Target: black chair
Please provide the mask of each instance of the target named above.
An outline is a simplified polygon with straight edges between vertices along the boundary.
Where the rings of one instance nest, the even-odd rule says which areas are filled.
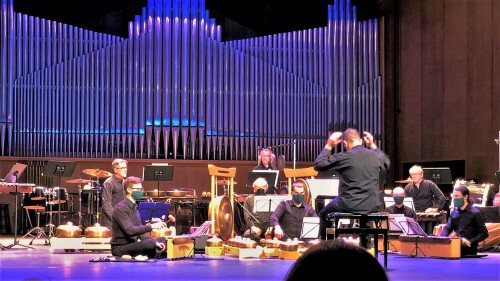
[[[326,239],[333,234],[333,239],[337,239],[342,234],[357,234],[360,238],[361,247],[368,248],[366,236],[372,234],[374,237],[374,252],[375,258],[378,258],[378,239],[379,235],[383,235],[384,243],[384,267],[387,267],[387,255],[389,231],[387,227],[389,223],[389,219],[388,213],[383,212],[364,214],[345,213],[337,212],[333,212],[327,215],[327,219],[332,222],[332,227],[326,229]],[[341,227],[339,223],[341,219],[357,220],[359,223],[358,227],[351,226],[346,228]]]

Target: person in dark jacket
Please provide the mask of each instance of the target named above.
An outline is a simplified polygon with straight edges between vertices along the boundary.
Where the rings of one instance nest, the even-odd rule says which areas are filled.
[[[376,146],[373,140],[373,136],[368,132],[364,132],[362,140],[358,131],[352,128],[348,128],[343,132],[333,132],[329,137],[324,148],[318,156],[314,163],[314,168],[319,171],[329,169],[334,169],[338,171],[340,182],[338,196],[329,202],[320,212],[320,234],[322,239],[326,239],[326,229],[328,224],[327,215],[332,212],[345,212],[361,214],[366,214],[378,211],[381,204],[380,199],[379,181],[380,173],[387,170],[390,165],[390,161],[386,154]],[[332,149],[342,141],[346,151],[333,154],[331,153]],[[362,146],[364,140],[367,147]]]
[[[461,256],[477,255],[478,248],[478,244],[489,236],[485,223],[484,217],[479,209],[472,205],[470,198],[470,193],[468,188],[464,185],[455,186],[452,196],[453,204],[454,208],[451,212],[447,222],[442,231],[440,236],[457,237],[461,237]]]
[[[166,222],[160,221],[153,223],[143,225],[139,214],[137,200],[141,200],[143,192],[142,181],[139,177],[128,177],[123,181],[126,197],[113,208],[112,218],[112,228],[111,251],[114,256],[121,257],[125,255],[129,255],[133,257],[140,255],[144,255],[150,258],[156,258],[160,257],[162,251],[166,250],[165,237],[157,238],[151,237],[149,233],[154,229],[161,229],[167,226]],[[169,215],[168,220],[175,221],[174,217]]]

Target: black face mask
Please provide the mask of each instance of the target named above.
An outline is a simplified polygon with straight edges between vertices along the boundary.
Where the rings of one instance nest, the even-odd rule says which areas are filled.
[[[255,191],[255,195],[265,195],[266,193],[267,192],[263,189],[260,188]]]

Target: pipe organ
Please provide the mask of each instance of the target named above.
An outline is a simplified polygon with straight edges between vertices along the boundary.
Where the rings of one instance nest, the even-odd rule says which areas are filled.
[[[258,147],[277,147],[275,154],[292,155],[292,146],[282,145],[296,142],[298,161],[313,161],[326,141],[328,123],[333,120],[338,131],[350,127],[372,132],[377,142],[382,142],[382,82],[379,69],[379,23],[377,19],[356,20],[356,8],[347,0],[333,0],[328,9],[328,20],[324,27],[225,42],[221,41],[221,27],[210,17],[203,0],[150,0],[129,25],[128,38],[107,35],[49,20],[18,13],[13,9],[13,0],[1,0],[0,18],[0,155],[26,157],[140,158],[256,160]]]

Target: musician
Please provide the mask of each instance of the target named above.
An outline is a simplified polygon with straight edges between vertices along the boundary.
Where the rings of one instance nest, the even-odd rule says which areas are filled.
[[[334,169],[338,171],[340,180],[339,192],[339,196],[334,199],[320,211],[320,231],[322,239],[326,239],[327,215],[332,212],[347,212],[365,214],[378,211],[380,204],[379,179],[380,173],[388,169],[390,165],[390,161],[386,154],[377,147],[373,140],[373,136],[368,132],[364,132],[362,140],[358,131],[352,128],[348,128],[343,132],[334,132],[329,137],[324,148],[315,161],[314,166],[315,170],[321,170]],[[332,154],[332,148],[342,142],[347,151]],[[367,148],[363,147],[363,139],[365,141]],[[367,245],[366,241],[362,241],[363,245]]]
[[[276,162],[275,158],[277,158],[275,156],[269,148],[265,148],[260,151],[258,159],[258,165],[252,169],[255,170],[278,170],[278,169],[274,163]],[[267,189],[267,194],[274,194],[279,195],[288,194],[288,190],[287,187],[283,187],[277,186],[276,187]]]
[[[423,179],[423,171],[422,167],[418,165],[413,165],[409,170],[410,175],[412,182],[407,184],[404,189],[405,191],[406,197],[412,197],[414,202],[415,208],[417,212],[438,212],[444,209],[446,197],[443,193],[435,183],[429,180]]]
[[[123,179],[127,177],[128,166],[128,162],[123,159],[115,159],[112,163],[114,174],[110,177],[105,180],[103,184],[102,193],[102,216],[101,225],[108,227],[112,232],[112,217],[113,207],[125,198],[123,184],[122,186]]]
[[[452,194],[453,206],[455,207],[451,212],[448,220],[441,233],[441,236],[457,237],[461,237],[461,256],[476,255],[478,244],[489,236],[485,223],[484,217],[479,209],[472,205],[469,189],[464,185],[460,185],[455,187]]]
[[[416,220],[417,220],[417,215],[415,211],[411,208],[404,205],[404,201],[405,195],[404,189],[400,187],[393,188],[392,195],[395,203],[391,206],[387,206],[384,211],[390,214],[402,214],[406,217],[410,217]]]
[[[244,217],[246,225],[246,229],[243,235],[243,237],[249,238],[259,243],[261,239],[265,239],[265,234],[271,232],[269,218],[271,212],[257,212],[254,210],[255,202],[255,196],[262,196],[266,195],[268,187],[267,181],[263,178],[258,178],[252,183],[253,189],[253,193],[246,198],[244,202]]]
[[[159,221],[151,224],[143,225],[141,222],[137,201],[141,199],[143,194],[142,180],[137,177],[127,177],[123,182],[125,193],[125,198],[116,205],[113,209],[112,218],[112,231],[111,248],[113,256],[118,256],[129,255],[133,257],[139,255],[145,255],[149,258],[158,258],[162,251],[166,250],[165,237],[157,238],[153,238],[148,234],[154,229],[161,229],[167,226],[165,222]],[[170,214],[169,219],[172,220],[173,218]]]
[[[274,230],[274,237],[285,241],[296,238],[301,239],[300,234],[301,236],[302,225],[304,217],[317,217],[316,211],[308,204],[303,202],[305,194],[304,185],[303,181],[295,181],[292,185],[292,199],[281,201],[272,213],[270,217],[270,223]]]

